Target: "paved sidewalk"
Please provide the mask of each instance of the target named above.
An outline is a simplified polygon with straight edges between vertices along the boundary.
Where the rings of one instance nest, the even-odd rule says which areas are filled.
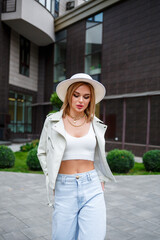
[[[105,192],[105,196],[107,207],[107,214],[108,218],[107,229],[107,236],[105,240],[159,240],[160,238],[160,175],[153,175],[151,176],[116,176],[118,183],[108,183]],[[43,175],[34,174],[16,173],[0,172],[0,240],[51,240],[51,225],[52,209],[46,206],[46,195],[44,179]]]

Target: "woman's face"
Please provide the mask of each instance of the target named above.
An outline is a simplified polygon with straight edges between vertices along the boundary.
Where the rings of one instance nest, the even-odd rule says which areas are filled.
[[[90,88],[86,85],[84,84],[82,85],[75,90],[73,94],[71,99],[71,103],[70,110],[75,112],[78,113],[84,112],[86,108],[87,108],[90,101],[91,95]]]

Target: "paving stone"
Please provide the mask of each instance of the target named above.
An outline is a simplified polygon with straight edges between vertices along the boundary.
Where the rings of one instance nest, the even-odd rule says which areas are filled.
[[[4,233],[5,233],[4,229],[0,228],[0,236]]]
[[[126,232],[123,232],[116,229],[113,230],[108,232],[106,238],[106,240],[122,240],[120,239],[126,240],[130,240],[133,236]]]
[[[6,233],[11,232],[15,230],[19,229],[19,230],[23,228],[27,228],[27,226],[21,221],[14,216],[11,217],[7,219],[3,219],[1,220],[0,218],[0,228],[4,230]]]
[[[159,225],[155,223],[152,222],[152,225],[150,222],[144,221],[140,221],[142,222],[138,222],[138,226],[141,228],[143,228],[148,231],[152,231],[150,232],[155,231],[157,230],[158,232],[159,228]]]
[[[0,220],[7,219],[11,218],[12,217],[14,216],[10,213],[6,211],[7,212],[0,213]]]
[[[42,227],[44,228],[37,226],[39,227],[34,227],[26,229],[23,229],[22,232],[31,239],[37,238],[45,236],[50,232],[50,237],[51,235],[51,226],[50,228],[49,223],[47,226],[47,224]]]
[[[156,224],[160,225],[160,216],[159,218],[155,217],[145,220],[150,223],[156,223]],[[160,226],[159,226],[159,227],[160,227]]]
[[[132,231],[137,229],[139,227],[139,223],[136,223],[134,224],[128,221],[126,220],[128,219],[123,220],[125,219],[121,219],[121,217],[113,219],[110,223],[111,226],[116,228],[117,229],[121,230],[123,233],[123,231],[126,232],[132,232]]]
[[[50,224],[52,222],[48,220],[51,220],[51,217],[50,219],[48,214],[47,218],[46,218],[42,216],[43,217],[37,217],[39,216],[35,217],[32,217],[21,220],[29,227],[33,227],[34,226],[36,227],[41,226],[43,227],[46,223]]]
[[[42,237],[33,239],[34,240],[46,240],[46,238],[45,237]],[[51,236],[50,239],[48,240],[51,240]]]
[[[6,233],[8,234],[3,234],[4,239],[7,240],[29,240],[29,238],[22,233],[20,232],[15,231],[17,232]]]
[[[150,211],[147,209],[143,209],[135,207],[135,208],[132,209],[128,212],[131,214],[133,214],[137,216],[142,217],[145,219],[148,219],[155,216],[153,212],[152,213],[152,209],[150,209]]]
[[[159,235],[159,240],[160,238],[160,228],[157,229],[152,232],[157,235]]]
[[[47,240],[51,240],[51,236],[49,235],[47,236],[45,236],[44,239]]]
[[[140,228],[132,232],[132,233],[135,237],[137,240],[139,239],[140,240],[153,240],[151,239],[155,240],[159,240],[160,239],[160,235],[156,234],[158,233],[147,231],[149,230],[145,230],[142,228]]]
[[[116,176],[117,183],[108,182],[105,188],[105,197],[107,209],[107,235],[105,240],[160,240],[160,205],[159,201],[160,197],[160,175],[148,176]],[[43,175],[35,174],[0,172],[0,240],[29,240],[51,240],[52,210],[53,209],[46,206],[47,199],[46,198],[45,179]]]

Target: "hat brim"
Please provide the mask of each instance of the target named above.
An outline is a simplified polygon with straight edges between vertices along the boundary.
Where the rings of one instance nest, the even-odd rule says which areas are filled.
[[[95,102],[96,104],[100,102],[104,97],[106,93],[106,89],[105,88],[102,84],[97,81],[93,79],[81,78],[75,78],[73,79],[67,79],[59,83],[56,88],[56,92],[61,101],[64,102],[68,87],[74,83],[78,82],[82,82],[86,83],[84,82],[91,84],[93,86],[95,93]]]

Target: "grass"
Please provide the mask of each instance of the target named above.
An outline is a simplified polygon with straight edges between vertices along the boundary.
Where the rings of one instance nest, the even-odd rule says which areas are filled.
[[[16,158],[15,163],[15,165],[11,168],[0,169],[0,171],[15,172],[30,173],[34,173],[41,174],[44,172],[40,171],[34,171],[29,170],[29,169],[26,163],[27,156],[28,152],[23,152],[19,151],[14,153]],[[143,163],[139,163],[135,162],[134,168],[129,171],[129,173],[125,174],[120,174],[114,173],[114,175],[159,175],[160,173],[160,172],[149,172],[145,171],[145,169]]]
[[[30,173],[36,173],[40,174],[44,172],[40,171],[36,171],[30,170],[29,169],[26,163],[27,156],[28,152],[23,152],[19,151],[14,153],[15,155],[15,163],[13,167],[11,168],[0,169],[0,171],[15,172]]]

